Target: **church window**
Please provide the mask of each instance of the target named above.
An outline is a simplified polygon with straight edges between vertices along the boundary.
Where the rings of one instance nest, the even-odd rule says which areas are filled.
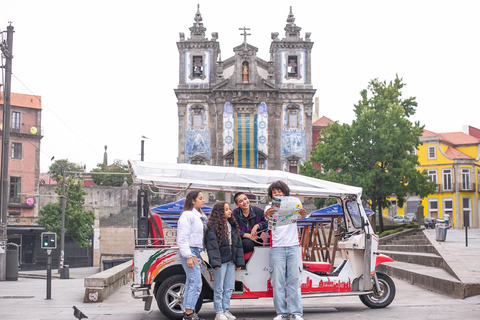
[[[204,110],[203,106],[198,106],[198,105],[192,107],[192,114],[191,112],[192,120],[192,127],[196,129],[203,129],[203,124],[204,126],[203,119]]]
[[[293,106],[288,106],[287,117],[287,126],[290,128],[298,128],[299,126],[299,111],[298,106],[292,105]]]
[[[193,66],[192,74],[194,79],[195,78],[203,78],[203,73],[204,69],[203,64],[203,56],[199,56],[195,55],[192,59],[193,59],[192,68]]]
[[[299,157],[293,155],[288,157],[287,158],[288,170],[290,173],[294,173],[297,174],[298,172],[298,163],[300,159]]]
[[[287,69],[288,77],[292,77],[294,78],[298,77],[298,57],[295,55],[289,55],[287,59]]]
[[[288,126],[291,127],[298,127],[298,114],[294,113],[290,113],[288,117]]]

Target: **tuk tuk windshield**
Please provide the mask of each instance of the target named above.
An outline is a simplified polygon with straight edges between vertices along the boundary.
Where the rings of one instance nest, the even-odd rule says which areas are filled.
[[[350,201],[346,203],[347,209],[354,227],[358,229],[362,228],[362,221],[360,209],[357,202],[355,201]]]

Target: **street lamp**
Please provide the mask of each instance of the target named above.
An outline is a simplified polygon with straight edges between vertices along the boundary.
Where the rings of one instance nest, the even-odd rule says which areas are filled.
[[[141,161],[144,161],[144,139],[148,139],[148,138],[142,135],[141,146]]]

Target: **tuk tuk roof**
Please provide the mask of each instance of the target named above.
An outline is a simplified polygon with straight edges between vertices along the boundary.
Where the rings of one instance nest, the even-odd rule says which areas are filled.
[[[362,192],[361,188],[341,184],[278,170],[248,169],[244,168],[183,164],[167,164],[146,162],[135,160],[130,160],[129,165],[134,185],[145,185],[156,188],[181,191],[191,189],[215,192],[243,192],[260,196],[266,196],[269,185],[274,182],[280,180],[284,182],[290,187],[290,196],[329,197],[341,197],[347,195],[356,195],[359,199]]]

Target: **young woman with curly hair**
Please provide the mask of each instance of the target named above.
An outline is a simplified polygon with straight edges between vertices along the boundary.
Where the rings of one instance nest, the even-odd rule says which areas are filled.
[[[235,220],[232,216],[232,212],[227,202],[217,202],[212,209],[207,225],[207,231],[205,237],[205,243],[210,264],[213,268],[214,290],[214,310],[216,314],[215,320],[233,320],[237,318],[229,312],[231,294],[234,292],[235,277],[235,269],[239,269],[245,265],[243,249],[241,239],[239,235],[239,227]]]

